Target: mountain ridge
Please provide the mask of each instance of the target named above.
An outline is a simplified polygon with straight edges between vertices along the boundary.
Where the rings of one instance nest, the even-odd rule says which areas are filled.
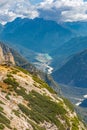
[[[71,39],[67,42],[66,42],[61,46],[56,49],[49,54],[54,58],[52,59],[54,59],[52,63],[53,67],[57,69],[58,69],[63,65],[72,57],[77,53],[78,53],[85,50],[87,47],[87,36],[81,37],[83,36],[78,36],[80,37],[75,37]]]
[[[27,60],[27,59],[22,56],[15,50],[11,47],[11,44],[10,46],[4,43],[0,42],[1,50],[1,51],[0,55],[1,53],[0,57],[3,59],[0,59],[1,63],[0,61],[0,64],[4,64],[3,65],[5,64],[9,66],[11,65],[16,66],[22,67],[23,68],[30,72],[32,74],[37,76],[41,79],[42,79],[47,83],[58,92],[59,90],[59,88],[57,84],[53,79],[51,76],[46,73],[43,72],[39,70],[32,64],[28,61]],[[5,53],[5,57],[3,56],[4,54],[2,53]]]
[[[65,41],[66,41],[72,37],[73,35],[71,31],[65,28],[53,21],[41,19],[42,18],[37,18],[32,20],[30,19],[26,19],[26,18],[24,19],[18,18],[16,19],[12,22],[9,23],[5,25],[3,30],[1,34],[1,38],[2,42],[4,40],[7,42],[13,43],[20,44],[24,46],[30,48],[28,49],[34,50],[38,52],[47,52],[52,50],[50,49],[56,48],[56,47],[61,45]],[[69,38],[68,36],[69,34]],[[46,44],[46,48],[45,46]]]
[[[82,122],[79,119],[74,111],[73,107],[72,106],[67,100],[63,99],[62,98],[57,96],[53,90],[44,82],[35,76],[33,76],[26,71],[21,68],[12,66],[8,67],[5,65],[0,65],[0,73],[2,73],[2,77],[0,80],[0,124],[0,128],[1,130],[6,129],[10,130],[11,129],[15,129],[19,130],[23,129],[24,130],[28,129],[33,130],[63,130],[65,129],[86,130],[86,128]]]
[[[63,65],[60,69],[54,72],[54,74],[53,74],[56,80],[57,81],[61,83],[62,83],[66,84],[70,86],[70,85],[73,86],[87,88],[86,83],[87,85],[86,80],[87,82],[87,72],[86,74],[87,70],[86,72],[87,66],[86,68],[87,64],[87,58],[86,60],[87,54],[87,49],[85,49],[85,50],[76,54],[71,58],[70,59],[70,60]]]

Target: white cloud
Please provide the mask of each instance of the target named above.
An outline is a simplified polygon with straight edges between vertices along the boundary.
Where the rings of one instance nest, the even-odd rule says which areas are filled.
[[[73,8],[69,11],[62,11],[61,16],[62,14],[62,20],[67,21],[78,21],[85,20],[83,21],[87,20],[87,16],[86,12],[87,8],[87,5],[82,5],[84,6],[78,6],[78,8]]]
[[[7,23],[6,22],[14,20],[16,17],[23,17],[21,18],[27,17],[32,19],[39,16],[39,14],[36,8],[32,5],[30,3],[28,0],[13,0],[15,1],[11,0],[4,0],[4,2],[1,1],[3,0],[0,0],[0,22],[3,24]]]
[[[36,4],[32,5],[29,1],[29,0],[0,0],[0,23],[5,24],[6,22],[14,20],[16,17],[20,17],[24,18],[25,17],[33,19],[33,18],[38,17],[42,17],[46,19],[49,19],[57,21],[57,22],[62,21],[72,21],[87,20],[87,2],[83,0],[42,0],[43,1],[38,4],[37,3],[41,0],[37,0]],[[34,2],[35,4],[35,0],[34,0]],[[33,0],[30,0],[31,1]]]
[[[86,0],[85,2],[82,0],[44,0],[46,1],[42,2],[41,3],[39,6],[41,13],[40,11],[40,16],[46,18],[46,19],[50,19],[54,18],[53,20],[60,21],[74,21],[87,20],[87,13],[86,15],[87,9],[87,4]],[[46,11],[48,12],[48,9],[50,11],[50,15],[49,17],[49,13],[48,13],[48,17]],[[54,16],[54,14],[55,15],[55,19]],[[55,14],[54,13],[55,11]]]

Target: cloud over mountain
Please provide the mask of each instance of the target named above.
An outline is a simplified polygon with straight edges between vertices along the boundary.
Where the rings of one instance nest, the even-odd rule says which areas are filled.
[[[32,6],[28,0],[14,0],[16,1],[10,0],[4,0],[4,2],[1,0],[0,1],[0,22],[3,24],[7,23],[6,22],[14,20],[16,17],[20,17],[24,18],[25,17],[34,18],[39,16],[38,13],[38,12],[33,5]]]
[[[40,15],[46,18],[51,19],[55,16],[55,20],[57,21],[61,20],[59,21],[76,21],[83,20],[87,20],[87,2],[82,0],[46,0],[40,4],[40,10],[42,10],[42,13],[40,13]],[[46,14],[44,16],[43,13],[44,13]],[[50,12],[48,13],[45,12]],[[51,15],[48,15],[49,14]]]
[[[42,17],[42,18],[54,20],[58,22],[61,21],[74,21],[87,20],[87,1],[85,0],[36,0],[38,1],[32,0],[14,0],[16,1],[10,0],[3,0],[5,1],[0,0],[0,23],[5,24],[6,22],[14,20],[16,17],[20,17],[24,18],[25,17],[32,18],[32,19],[36,17]]]

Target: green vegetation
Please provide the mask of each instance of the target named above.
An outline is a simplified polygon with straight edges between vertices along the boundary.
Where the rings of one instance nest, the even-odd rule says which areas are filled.
[[[10,98],[8,94],[4,97],[8,100],[10,100]]]
[[[0,112],[3,112],[3,109],[0,105]]]
[[[18,81],[17,83],[16,80],[13,78],[8,77],[8,78],[4,80],[4,84],[5,83],[9,85],[12,85],[14,87],[20,86],[19,85]]]
[[[47,86],[49,85],[44,82],[45,81],[39,80],[41,79],[36,76],[33,76],[33,80],[40,84],[41,89],[42,88],[45,88],[50,92],[54,94],[57,93],[49,86]]]
[[[10,121],[11,120],[7,119],[7,117],[0,113],[0,123],[3,123],[1,124],[8,126],[6,127],[10,128]]]
[[[13,130],[17,130],[15,127]]]
[[[13,91],[13,87],[14,86],[10,85],[6,88],[10,91]],[[10,93],[9,91],[10,95],[12,94]]]
[[[65,119],[65,117],[66,111],[60,103],[56,103],[50,100],[50,98],[44,95],[42,95],[34,91],[33,91],[28,94],[30,95],[27,95],[27,99],[29,102],[28,107],[25,106],[21,104],[19,104],[19,107],[24,114],[25,112],[25,115],[29,117],[35,121],[35,122],[39,124],[40,122],[44,122],[46,120],[47,122],[51,122],[55,124],[59,129],[60,127],[60,130],[64,130],[64,127],[57,118],[57,115],[61,117],[63,118],[61,119]],[[32,109],[29,109],[30,108]],[[67,125],[68,127],[68,124]]]
[[[18,72],[17,70],[14,70],[10,73],[15,74],[19,73]]]
[[[27,121],[30,123],[34,130],[47,130],[44,128],[39,126],[35,123],[29,120]]]
[[[4,104],[0,99],[0,104],[3,104],[4,106]]]
[[[73,124],[72,122],[72,130],[78,130],[79,128],[78,129],[79,123],[79,119],[78,121],[77,117],[74,117],[72,120]]]
[[[20,109],[23,113],[23,115],[26,115],[29,122],[32,126],[34,130],[44,130],[46,129],[40,126],[39,127],[40,123],[44,123],[44,121],[46,121],[56,125],[57,126],[59,130],[63,130],[67,128],[70,128],[71,125],[70,124],[72,121],[72,130],[78,130],[79,122],[77,118],[73,118],[70,123],[70,119],[67,116],[67,112],[65,108],[63,106],[63,102],[61,101],[60,100],[58,104],[56,101],[52,101],[50,97],[49,97],[44,94],[41,95],[41,94],[33,90],[31,92],[27,93],[25,88],[21,87],[14,77],[12,75],[8,74],[6,79],[3,81],[8,85],[7,89],[11,91],[13,91],[14,91],[16,95],[22,96],[27,102],[27,106],[22,104],[18,104],[18,105]],[[46,88],[51,94],[55,94],[55,91],[51,88],[43,81],[38,78],[39,77],[33,76],[32,77],[35,82],[34,81],[34,85],[36,82],[36,88],[37,87],[38,83],[40,88]],[[0,107],[0,123],[3,124],[9,128],[10,128],[10,120],[6,118],[7,117],[3,115],[3,109],[4,108]],[[67,99],[63,98],[64,102],[65,103],[68,108],[69,106],[70,111],[72,112],[74,111],[74,107],[73,106]],[[13,110],[13,111],[16,116],[20,117],[20,111],[18,110]],[[9,91],[5,97],[9,100],[9,95],[11,92],[9,93]],[[23,70],[24,72],[22,73],[26,73],[23,68],[22,72]],[[30,121],[31,118],[34,121]],[[65,121],[63,124],[62,121]],[[22,69],[21,67],[20,69]]]
[[[6,90],[1,90],[1,92],[6,93]]]
[[[17,69],[21,71],[25,74],[29,74],[30,73],[26,70],[20,67],[16,66]]]
[[[12,77],[13,77],[10,73],[8,75],[7,73],[7,77],[11,78]]]
[[[13,110],[13,111],[16,116],[20,117],[20,112],[17,110]]]
[[[25,91],[27,90],[25,88],[21,87],[18,89],[14,89],[17,94],[21,96],[26,100],[30,100],[28,98],[28,93],[27,95]]]
[[[3,124],[0,124],[0,130],[4,130],[4,128],[5,128]]]
[[[73,113],[74,111],[74,107],[70,101],[68,99],[64,98],[63,97],[64,102]]]

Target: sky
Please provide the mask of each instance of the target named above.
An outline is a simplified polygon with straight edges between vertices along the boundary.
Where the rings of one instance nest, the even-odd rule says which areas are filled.
[[[31,0],[29,1],[33,4],[37,4],[41,2],[43,2],[43,0]]]
[[[28,18],[33,19],[37,17],[40,17],[46,19],[53,20],[57,22],[64,22],[83,21],[87,21],[87,0],[13,0],[0,0],[0,23],[2,24],[6,24],[8,22],[12,21],[16,18],[19,17],[24,18]]]

